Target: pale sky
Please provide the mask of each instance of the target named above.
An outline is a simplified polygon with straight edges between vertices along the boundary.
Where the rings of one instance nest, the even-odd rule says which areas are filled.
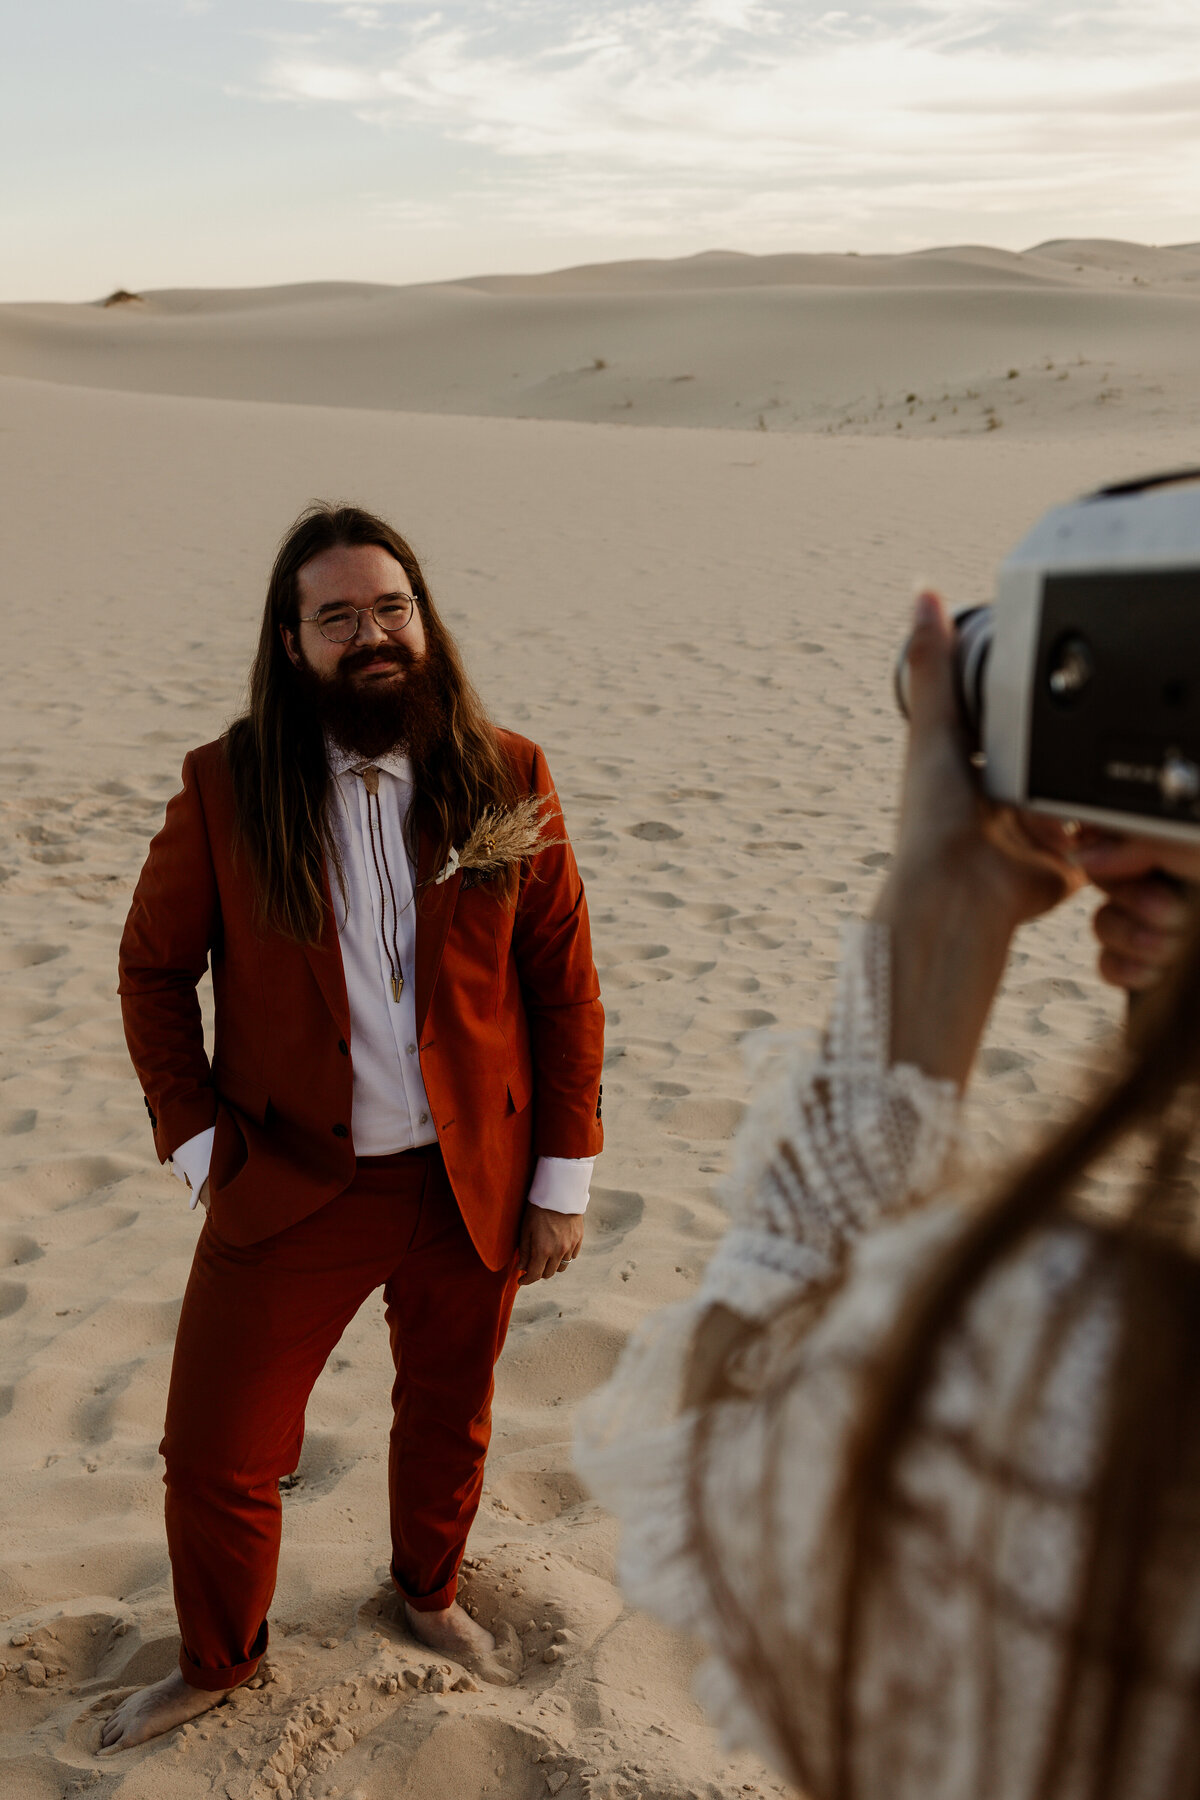
[[[348,279],[400,282],[711,249],[892,251],[968,241],[1020,248],[1054,236],[1106,236],[1162,243],[1200,240],[1200,0],[876,0],[875,5],[759,4],[754,0],[648,0],[604,6],[576,0],[267,0],[0,0],[0,299],[84,299],[113,289]]]

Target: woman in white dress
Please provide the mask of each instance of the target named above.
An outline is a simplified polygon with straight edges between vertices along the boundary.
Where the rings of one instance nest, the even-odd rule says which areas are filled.
[[[849,935],[832,1016],[815,1060],[785,1068],[742,1125],[729,1186],[734,1219],[695,1299],[650,1318],[583,1415],[578,1460],[593,1490],[623,1522],[622,1579],[630,1600],[707,1641],[700,1693],[730,1740],[756,1747],[813,1800],[1180,1800],[1200,1794],[1200,1265],[1192,1166],[1200,1090],[1200,945],[1190,901],[1154,873],[1200,882],[1200,853],[1191,847],[1079,833],[984,806],[968,777],[952,686],[949,627],[939,602],[921,597],[911,653],[912,727],[896,856],[874,916]],[[1135,1046],[1103,1095],[998,1193],[966,1195],[951,1185],[959,1102],[1015,930],[1090,877],[1109,892],[1096,922],[1104,978],[1146,993]],[[1083,1176],[1101,1166],[1122,1171],[1124,1204],[1102,1217],[1083,1202]]]

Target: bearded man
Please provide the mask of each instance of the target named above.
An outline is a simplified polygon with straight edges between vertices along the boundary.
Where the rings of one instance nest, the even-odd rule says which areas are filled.
[[[280,1538],[279,1480],[298,1466],[307,1398],[334,1345],[367,1296],[382,1284],[396,1372],[389,1463],[392,1576],[415,1637],[496,1680],[505,1678],[492,1639],[455,1601],[457,1573],[481,1492],[494,1377],[517,1287],[566,1271],[580,1251],[592,1160],[599,1150],[603,1021],[583,890],[544,757],[535,744],[493,726],[472,689],[410,547],[388,524],[356,508],[314,506],[283,541],[270,581],[246,714],[220,740],[190,753],[138,883],[121,946],[120,989],[126,1035],[159,1150],[206,1210],[179,1321],[164,1439],[167,1532],[181,1636],[180,1670],[123,1702],[101,1733],[107,1751],[141,1742],[201,1712],[253,1675],[265,1650]],[[213,1058],[207,1056],[196,986],[211,962],[215,1007]]]

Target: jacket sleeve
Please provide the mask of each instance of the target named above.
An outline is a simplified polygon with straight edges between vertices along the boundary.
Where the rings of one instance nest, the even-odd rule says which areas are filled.
[[[547,846],[534,856],[521,884],[513,933],[513,945],[530,1032],[535,1104],[534,1149],[538,1156],[586,1158],[598,1155],[603,1143],[600,1108],[604,1016],[592,953],[589,921],[582,883],[547,763],[539,748],[534,755],[530,790],[547,798],[542,827]]]
[[[150,845],[122,936],[119,961],[119,989],[126,1042],[142,1088],[160,1160],[165,1161],[177,1147],[215,1123],[217,1106],[197,990],[221,926],[217,885],[194,757],[190,752],[183,765],[183,789],[169,801],[163,826]]]

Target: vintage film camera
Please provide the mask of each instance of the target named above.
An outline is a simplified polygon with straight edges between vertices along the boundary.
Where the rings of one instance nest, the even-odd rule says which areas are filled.
[[[999,570],[995,602],[957,615],[957,675],[964,720],[977,750],[985,792],[998,800],[1118,830],[1200,841],[1200,468],[1114,486],[1047,514],[1011,554]],[[903,651],[896,669],[897,699],[905,710],[906,661]]]

